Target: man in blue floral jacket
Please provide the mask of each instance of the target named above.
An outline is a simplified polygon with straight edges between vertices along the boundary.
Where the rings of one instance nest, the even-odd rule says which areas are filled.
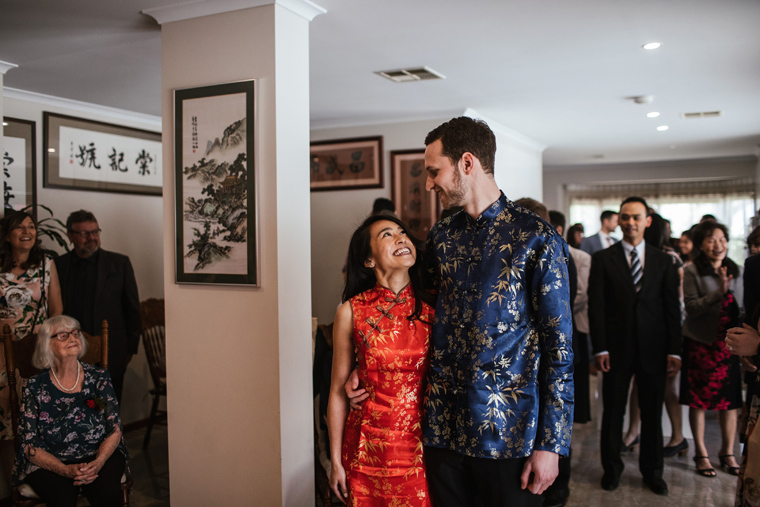
[[[430,131],[426,139],[427,190],[436,190],[444,208],[464,208],[437,223],[428,235],[427,258],[438,294],[430,354],[431,359],[424,408],[423,430],[427,474],[435,507],[476,505],[478,500],[487,506],[541,506],[541,494],[557,476],[558,457],[568,453],[573,421],[573,379],[572,330],[567,267],[568,246],[549,224],[506,198],[494,181],[495,136],[484,122],[460,116]]]

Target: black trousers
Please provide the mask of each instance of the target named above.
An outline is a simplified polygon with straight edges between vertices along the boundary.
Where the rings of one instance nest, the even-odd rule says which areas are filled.
[[[123,454],[117,449],[106,462],[95,480],[90,484],[82,486],[74,486],[73,480],[43,469],[38,470],[28,475],[25,480],[46,503],[50,507],[75,507],[80,488],[92,507],[117,507],[122,505],[121,478],[125,469],[125,460]]]
[[[622,441],[624,417],[626,412],[629,388],[632,376],[636,374],[641,421],[639,467],[642,476],[649,479],[662,478],[663,468],[663,440],[661,423],[666,377],[664,363],[661,374],[654,374],[650,371],[645,372],[641,370],[638,359],[611,364],[610,372],[604,373],[602,395],[604,409],[603,411],[600,448],[602,464],[605,474],[612,474],[617,477],[621,476],[624,466],[620,454]]]
[[[425,446],[424,450],[427,478],[433,506],[441,507],[540,507],[543,503],[542,495],[533,495],[528,489],[521,489],[520,478],[527,458],[505,459],[475,458],[445,449]]]

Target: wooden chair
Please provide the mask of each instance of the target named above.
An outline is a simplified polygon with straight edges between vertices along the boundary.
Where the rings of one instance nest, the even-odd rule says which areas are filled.
[[[166,421],[167,411],[158,409],[161,396],[167,396],[165,341],[165,303],[163,299],[151,298],[141,303],[142,333],[142,339],[154,387],[149,391],[153,398],[153,402],[146,432],[143,443],[143,449],[147,449],[153,427],[158,418]]]
[[[40,371],[32,365],[32,359],[37,341],[37,335],[30,335],[18,341],[14,341],[10,328],[7,324],[3,326],[3,336],[11,413],[14,447],[18,449],[18,423],[20,402],[17,390],[18,383],[24,379],[37,375]],[[80,361],[97,365],[105,369],[108,367],[108,324],[104,319],[100,336],[92,336],[86,333],[82,333],[87,342],[87,351]],[[30,507],[44,503],[36,494],[30,486],[25,484],[13,488],[13,507]],[[129,496],[133,483],[130,476],[125,472],[121,483],[123,507],[129,507]]]

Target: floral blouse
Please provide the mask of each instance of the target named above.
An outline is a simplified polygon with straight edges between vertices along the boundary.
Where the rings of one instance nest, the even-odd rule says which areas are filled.
[[[48,300],[47,295],[43,300],[41,287],[44,278],[44,294],[48,293],[52,260],[46,256],[44,263],[44,276],[40,266],[30,268],[18,277],[10,272],[0,273],[0,325],[8,323],[13,332],[15,340],[20,340],[33,331],[34,327],[46,321],[48,313]]]
[[[31,446],[45,450],[66,464],[89,461],[94,458],[104,440],[117,429],[121,429],[118,404],[108,371],[83,363],[84,384],[80,392],[70,394],[60,390],[53,383],[47,370],[28,380],[24,388],[19,417],[19,441],[13,473],[14,486],[20,483],[30,474],[40,468],[27,459],[26,451]],[[128,460],[128,454],[123,439],[117,448]]]

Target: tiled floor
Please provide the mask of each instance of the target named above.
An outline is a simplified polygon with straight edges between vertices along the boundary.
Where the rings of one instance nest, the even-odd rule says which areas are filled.
[[[134,484],[130,501],[130,507],[166,507],[170,506],[169,497],[168,444],[167,433],[167,427],[163,425],[156,425],[153,429],[148,449],[142,451],[142,444],[145,434],[145,428],[136,429],[125,434],[126,444],[130,454],[129,464]]]

